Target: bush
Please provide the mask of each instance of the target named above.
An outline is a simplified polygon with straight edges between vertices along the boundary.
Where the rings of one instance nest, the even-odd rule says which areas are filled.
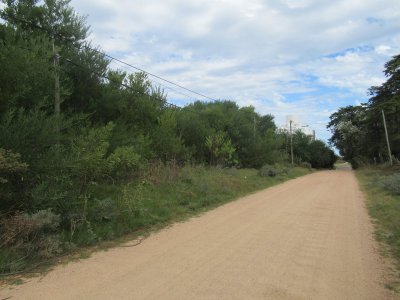
[[[395,194],[400,195],[400,174],[394,174],[392,175],[383,177],[380,181],[381,185],[392,193]]]
[[[24,172],[26,171],[28,166],[27,164],[22,162],[21,159],[21,155],[18,153],[14,153],[11,151],[0,148],[0,183],[7,183],[8,181],[7,177],[15,174]]]
[[[365,159],[367,158],[360,156],[358,156],[350,160],[351,165],[353,169],[359,169],[357,168],[368,166],[368,159]]]
[[[107,152],[109,147],[109,139],[115,125],[111,122],[105,126],[89,129],[81,135],[76,138],[73,143],[73,149],[75,157],[74,170],[75,176],[85,183],[99,179],[106,175],[109,171],[109,166],[105,158]]]
[[[19,153],[15,153],[11,151],[0,148],[0,211],[7,211],[12,207],[17,205],[15,198],[18,198],[19,194],[22,192],[20,186],[23,182],[24,176],[28,168],[28,165],[22,161]]]
[[[7,256],[13,258],[12,261],[2,260],[0,267],[0,272],[7,272],[11,270],[10,267],[14,265],[13,261],[24,261],[24,259],[32,257],[45,258],[50,258],[62,252],[60,236],[57,233],[60,222],[60,216],[55,214],[50,210],[40,210],[33,214],[21,213],[17,213],[7,217],[3,217],[0,221],[0,252],[7,252]],[[19,267],[24,267],[24,264],[18,264]]]
[[[120,178],[127,176],[139,167],[140,155],[136,153],[134,147],[130,146],[125,146],[123,147],[117,147],[111,155],[107,159],[111,172],[115,177]]]
[[[333,169],[335,163],[337,159],[337,157],[332,149],[331,149],[323,142],[319,140],[314,140],[316,141],[311,142],[309,146],[309,148],[311,156],[310,162],[313,168],[320,169]]]
[[[312,167],[311,163],[307,162],[301,162],[300,165],[300,167],[306,168],[310,170]]]
[[[276,168],[270,165],[265,165],[260,169],[258,174],[263,177],[275,177],[279,172]]]

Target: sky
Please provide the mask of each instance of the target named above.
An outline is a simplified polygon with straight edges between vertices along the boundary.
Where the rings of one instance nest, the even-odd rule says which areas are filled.
[[[330,115],[340,107],[368,102],[368,88],[386,81],[383,72],[384,64],[394,55],[400,54],[400,0],[204,0],[200,1],[188,0],[72,0],[71,4],[80,15],[87,15],[87,23],[91,26],[90,39],[105,52],[119,59],[214,99],[235,101],[240,106],[253,105],[259,114],[273,114],[277,126],[285,126],[287,119],[294,119],[295,123],[316,131],[317,138],[327,141],[331,135],[326,128]],[[182,106],[197,100],[210,101],[154,78],[150,77],[156,86],[160,84],[168,95],[168,101]],[[135,70],[114,62],[112,67],[131,72]]]

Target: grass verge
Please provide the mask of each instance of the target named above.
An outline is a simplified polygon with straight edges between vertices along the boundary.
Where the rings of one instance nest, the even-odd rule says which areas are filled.
[[[382,255],[392,262],[389,282],[386,287],[399,293],[400,289],[400,196],[387,187],[388,180],[400,173],[399,168],[378,167],[373,168],[364,168],[356,170],[356,175],[360,183],[362,190],[367,194],[367,205],[369,213],[373,220],[376,238],[380,244],[380,250]]]
[[[60,248],[59,254],[48,259],[33,257],[21,257],[12,256],[13,249],[2,248],[0,252],[0,269],[9,275],[0,275],[0,279],[15,273],[42,271],[52,264],[82,257],[81,252],[86,257],[89,252],[114,246],[122,241],[145,235],[154,230],[160,229],[173,222],[185,220],[190,217],[211,209],[242,196],[283,182],[287,180],[308,174],[310,170],[303,168],[289,168],[272,176],[260,176],[259,171],[252,169],[228,169],[204,167],[200,166],[194,167],[189,166],[181,168],[175,165],[165,166],[161,164],[148,169],[138,180],[124,184],[110,184],[94,185],[84,209],[84,219],[73,227],[60,229],[58,233],[58,237],[56,246]]]

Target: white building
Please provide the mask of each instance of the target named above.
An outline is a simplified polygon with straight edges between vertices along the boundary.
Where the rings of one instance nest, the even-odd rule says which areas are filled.
[[[289,133],[290,131],[290,125],[292,128],[292,132],[300,131],[314,140],[315,140],[315,130],[313,130],[307,125],[301,122],[300,122],[298,117],[294,115],[288,115],[286,118],[286,123],[282,126],[277,129],[281,132],[285,132]]]

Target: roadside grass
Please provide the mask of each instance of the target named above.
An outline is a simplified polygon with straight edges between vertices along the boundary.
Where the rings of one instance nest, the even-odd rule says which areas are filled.
[[[400,167],[393,168],[381,166],[379,167],[373,167],[358,169],[356,175],[360,183],[361,188],[367,194],[367,206],[369,213],[373,220],[376,238],[381,245],[380,250],[382,255],[392,261],[394,266],[392,267],[389,282],[386,287],[399,293],[400,289],[400,195],[393,192],[393,190],[387,188],[388,179],[395,177],[400,173]]]
[[[258,175],[258,171],[254,169],[228,169],[204,167],[200,166],[179,168],[161,166],[149,171],[140,181],[118,186],[102,187],[102,195],[106,189],[110,191],[110,198],[115,199],[114,203],[115,207],[110,208],[116,211],[115,217],[110,217],[107,221],[95,222],[91,224],[92,232],[97,241],[111,240],[129,233],[140,231],[144,232],[161,228],[173,222],[186,220],[190,217],[214,208],[245,195],[280,183],[293,178],[308,174],[311,171],[303,168],[292,168],[289,173],[273,177],[263,177]],[[80,246],[85,246],[90,240],[87,232],[82,231],[83,237],[73,240]]]
[[[0,279],[6,279],[9,283],[14,281],[13,274],[39,273],[48,270],[49,266],[62,262],[65,263],[72,260],[87,258],[92,251],[104,250],[125,242],[143,238],[151,232],[158,230],[174,222],[182,221],[250,193],[270,187],[291,179],[311,173],[309,169],[297,167],[291,168],[286,168],[275,176],[260,176],[259,171],[254,169],[243,169],[193,166],[179,167],[175,165],[167,165],[159,164],[151,167],[135,181],[122,184],[110,184],[94,185],[90,192],[91,196],[85,209],[86,218],[76,230],[64,230],[59,233],[63,246],[63,253],[46,261],[38,261],[35,257],[21,258],[9,256],[10,251],[0,251],[0,270],[9,275],[0,275]]]

